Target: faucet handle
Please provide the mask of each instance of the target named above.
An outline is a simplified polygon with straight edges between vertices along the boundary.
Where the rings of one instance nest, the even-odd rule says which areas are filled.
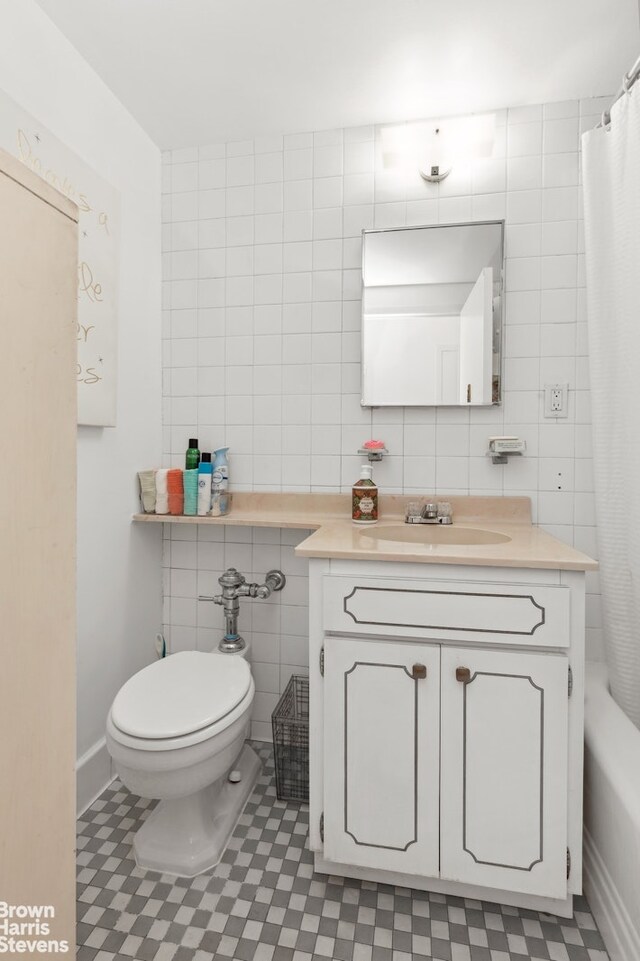
[[[421,516],[421,504],[417,501],[409,501],[406,506],[405,517],[405,523],[419,523]]]
[[[452,524],[452,510],[450,502],[439,502],[437,506],[437,515],[439,523],[447,525]]]

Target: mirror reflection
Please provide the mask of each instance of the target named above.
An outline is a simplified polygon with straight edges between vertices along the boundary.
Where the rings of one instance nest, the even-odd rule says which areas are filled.
[[[483,406],[500,403],[502,269],[504,221],[363,231],[362,401],[363,406]]]

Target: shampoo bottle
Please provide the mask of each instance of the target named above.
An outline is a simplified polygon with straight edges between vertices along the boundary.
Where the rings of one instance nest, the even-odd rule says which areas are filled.
[[[354,523],[365,525],[376,523],[378,519],[378,489],[372,478],[372,466],[362,464],[360,478],[354,485],[352,489],[352,519]]]
[[[203,452],[201,458],[198,470],[198,489],[197,512],[199,516],[205,516],[209,514],[211,505],[211,487],[212,471],[211,454]]]
[[[200,461],[200,452],[198,448],[198,440],[192,437],[189,441],[189,445],[185,455],[185,469],[187,470],[198,469]]]

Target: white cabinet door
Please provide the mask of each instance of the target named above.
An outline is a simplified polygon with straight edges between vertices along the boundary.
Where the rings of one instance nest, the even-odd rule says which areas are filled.
[[[332,637],[326,639],[324,688],[325,710],[324,733],[324,857],[332,861],[431,876],[438,875],[439,715],[440,654],[437,646]]]
[[[562,655],[480,650],[458,648],[442,650],[441,777],[441,878],[556,898],[566,897],[568,660]]]

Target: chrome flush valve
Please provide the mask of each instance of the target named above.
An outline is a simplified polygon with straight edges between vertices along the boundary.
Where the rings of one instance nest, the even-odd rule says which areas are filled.
[[[237,621],[240,609],[239,598],[245,596],[262,599],[268,598],[272,592],[282,590],[286,583],[285,575],[280,570],[272,570],[267,573],[264,584],[252,583],[247,583],[245,577],[234,568],[228,568],[218,580],[223,593],[213,596],[206,596],[200,595],[198,599],[204,601],[210,601],[223,607],[225,618],[225,634],[219,645],[219,651],[230,653],[236,653],[243,650],[246,645],[245,641],[237,632]]]

